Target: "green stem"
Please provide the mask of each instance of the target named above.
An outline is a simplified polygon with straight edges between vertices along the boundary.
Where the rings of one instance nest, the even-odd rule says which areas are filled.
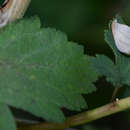
[[[111,102],[114,102],[117,94],[119,90],[119,87],[116,87],[113,92],[112,99],[111,97]]]
[[[84,124],[88,123],[101,118],[111,115],[118,112],[123,111],[130,108],[130,97],[126,98],[120,100],[115,103],[111,103],[100,107],[92,110],[90,110],[86,112],[81,113],[68,118],[67,118],[65,122],[61,124],[57,123],[44,123],[31,125],[27,125],[20,127],[19,126],[19,130],[45,130],[43,129],[48,130],[61,130],[67,128],[73,127]]]

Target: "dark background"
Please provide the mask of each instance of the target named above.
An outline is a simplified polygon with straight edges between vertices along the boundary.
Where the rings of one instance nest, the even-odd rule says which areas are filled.
[[[64,32],[68,35],[69,40],[71,40],[83,45],[85,48],[85,52],[90,55],[94,55],[97,53],[104,54],[114,59],[112,51],[110,49],[104,40],[104,29],[107,29],[108,27],[109,20],[113,19],[117,13],[121,15],[126,23],[130,26],[130,0],[32,0],[27,12],[26,11],[25,17],[38,16],[40,17],[42,25],[42,27],[51,27],[55,28]],[[125,111],[127,112],[123,112],[107,117],[94,122],[93,123],[83,127],[83,126],[77,128],[77,129],[82,130],[130,130],[130,111]],[[113,89],[114,89],[111,84],[106,82],[104,77],[96,83],[97,87],[97,92],[86,96],[88,103],[90,109],[103,105],[109,102],[110,102],[111,97]],[[129,92],[130,91],[127,87],[125,88],[121,88],[121,89],[118,95],[119,98],[130,95]],[[5,0],[0,0],[1,4]],[[67,115],[71,114],[70,113],[69,111]]]

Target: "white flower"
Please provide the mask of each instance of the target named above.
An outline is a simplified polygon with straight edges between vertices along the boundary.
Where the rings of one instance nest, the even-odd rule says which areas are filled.
[[[112,23],[112,31],[116,46],[120,52],[124,53],[125,54],[130,55],[130,27],[129,27],[126,25],[118,23],[117,20],[114,20]]]

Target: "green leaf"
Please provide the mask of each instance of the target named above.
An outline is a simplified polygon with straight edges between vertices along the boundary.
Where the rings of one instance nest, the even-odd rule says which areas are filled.
[[[120,87],[124,85],[130,85],[130,60],[129,56],[127,56],[119,52],[115,44],[115,43],[112,32],[111,27],[111,23],[113,22],[110,22],[109,26],[109,30],[106,30],[105,33],[105,39],[107,43],[110,47],[114,53],[115,57],[115,62],[111,61],[108,57],[100,55],[98,55],[94,58],[95,57],[92,57],[92,61],[95,67],[100,74],[100,75],[105,76],[106,76],[107,80],[112,83],[115,87]],[[117,16],[116,18],[119,23],[123,23],[123,21],[120,16]]]
[[[48,28],[40,29],[40,22],[38,18],[34,18],[27,20],[23,20],[18,23],[9,24],[5,29],[0,35],[0,91],[0,101],[13,106],[19,108],[29,111],[37,116],[42,117],[50,121],[64,121],[64,116],[61,110],[62,107],[65,107],[71,110],[80,110],[87,107],[86,101],[84,99],[81,94],[87,94],[92,92],[96,90],[95,86],[92,83],[96,81],[98,75],[92,66],[88,59],[88,55],[84,55],[83,47],[77,43],[69,42],[65,34],[61,32],[54,29]]]
[[[115,85],[120,82],[119,78],[121,77],[118,77],[118,72],[116,67],[112,60],[106,56],[102,55],[96,55],[96,57],[91,57],[91,60],[96,68],[100,75],[101,76],[106,76],[107,81],[113,83]]]
[[[6,105],[2,103],[0,103],[0,129],[3,130],[16,130],[16,127],[15,122],[13,118],[12,113],[11,114],[10,110],[7,105]]]

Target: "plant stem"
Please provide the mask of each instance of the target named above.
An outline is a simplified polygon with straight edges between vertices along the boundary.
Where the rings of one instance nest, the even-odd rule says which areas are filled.
[[[114,90],[112,95],[111,102],[115,102],[114,101],[119,90],[119,87],[116,87]]]
[[[30,125],[19,126],[19,130],[61,130],[67,128],[73,127],[87,123],[91,122],[98,119],[111,115],[118,112],[123,111],[130,108],[130,97],[126,98],[120,100],[115,103],[111,103],[100,107],[92,110],[86,111],[88,112],[83,112],[79,114],[75,115],[71,117],[67,118],[65,122],[61,124],[59,123],[42,123],[38,124]]]

